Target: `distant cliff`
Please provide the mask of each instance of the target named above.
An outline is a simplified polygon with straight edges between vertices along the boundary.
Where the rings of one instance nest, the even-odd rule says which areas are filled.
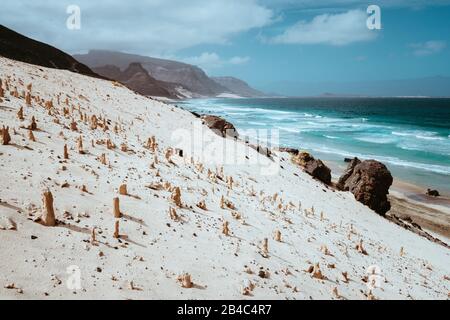
[[[179,85],[157,80],[148,74],[147,70],[143,68],[140,63],[134,62],[129,65],[123,72],[116,66],[110,65],[94,68],[92,69],[100,75],[120,82],[129,88],[141,94],[148,96],[153,96],[166,97],[174,99],[182,97],[176,90]]]
[[[185,95],[194,97],[205,96],[214,96],[230,91],[207,76],[205,72],[198,67],[175,61],[142,56],[118,52],[95,50],[91,50],[88,54],[78,55],[73,55],[76,59],[86,64],[92,68],[102,67],[106,65],[114,65],[122,70],[128,67],[131,63],[136,62],[140,63],[145,70],[154,78],[157,80],[165,82],[179,84]]]
[[[228,89],[234,94],[244,97],[260,97],[265,96],[265,94],[251,87],[245,82],[241,80],[234,77],[213,77],[212,79],[218,83],[222,86]]]
[[[75,58],[105,76],[117,79],[117,74],[108,74],[108,70],[112,66],[116,67],[116,72],[126,69],[132,63],[138,63],[148,72],[149,76],[158,81],[160,86],[170,92],[172,97],[175,95],[179,97],[213,97],[225,94],[233,94],[245,97],[258,97],[264,94],[252,88],[245,82],[236,78],[230,77],[225,77],[211,78],[199,67],[176,61],[111,51],[97,50],[91,50],[88,54],[74,55]]]

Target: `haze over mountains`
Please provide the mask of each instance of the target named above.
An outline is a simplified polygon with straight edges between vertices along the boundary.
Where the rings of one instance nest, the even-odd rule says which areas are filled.
[[[220,78],[210,78],[203,70],[196,66],[176,61],[168,60],[118,52],[99,50],[91,50],[88,54],[74,55],[74,58],[87,65],[100,74],[120,81],[121,77],[118,74],[109,72],[112,66],[124,70],[128,68],[132,63],[138,63],[147,71],[149,76],[159,82],[160,89],[164,89],[170,93],[170,97],[176,96],[180,98],[213,97],[228,93],[240,96],[247,97],[264,96],[261,92],[257,91],[241,80],[232,77]]]

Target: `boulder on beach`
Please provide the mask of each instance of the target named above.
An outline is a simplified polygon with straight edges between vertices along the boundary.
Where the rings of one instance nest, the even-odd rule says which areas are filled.
[[[235,128],[233,124],[220,117],[212,115],[204,115],[200,118],[203,120],[203,124],[207,126],[213,131],[220,136],[224,137],[228,136],[229,137],[237,138],[238,136],[237,130]]]
[[[297,155],[299,154],[299,150],[294,148],[286,147],[281,147],[274,149],[277,150],[280,152],[285,152],[290,154]]]
[[[347,169],[339,180],[337,187],[341,190],[353,192],[356,200],[364,204],[379,214],[384,216],[391,208],[390,203],[386,197],[389,193],[389,189],[393,182],[393,178],[390,172],[384,164],[375,160],[360,161],[359,159],[355,158],[350,163]]]
[[[345,162],[349,163],[348,167],[347,168],[341,176],[338,181],[336,185],[336,187],[340,190],[344,190],[345,188],[345,184],[348,178],[351,176],[356,165],[360,164],[361,162],[356,156],[354,159],[350,159],[346,158]]]
[[[427,190],[426,194],[430,196],[437,197],[441,196],[440,195],[439,191],[430,189],[427,189]]]
[[[315,178],[323,182],[328,185],[331,183],[331,171],[320,159],[316,159],[307,152],[300,152],[292,158],[293,162],[304,168],[305,172],[306,172]]]

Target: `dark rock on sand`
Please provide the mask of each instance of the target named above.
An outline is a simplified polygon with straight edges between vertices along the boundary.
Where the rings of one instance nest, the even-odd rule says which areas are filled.
[[[294,155],[298,155],[299,154],[299,150],[294,148],[284,147],[279,147],[278,150],[280,152],[286,152]]]
[[[323,182],[327,184],[331,184],[331,170],[320,160],[315,160],[307,163],[305,170],[308,173],[312,176]]]
[[[320,160],[315,158],[306,152],[301,152],[292,158],[293,162],[304,168],[305,172],[306,172],[315,178],[327,184],[331,184],[331,170]]]
[[[200,118],[201,116],[201,115],[193,111],[191,111],[189,112],[197,118]]]
[[[356,156],[354,159],[350,159],[350,161],[347,161],[347,157],[345,162],[349,162],[349,164],[347,168],[341,176],[338,181],[336,185],[336,187],[340,190],[344,190],[345,188],[345,184],[348,178],[351,176],[356,165],[360,164],[361,162]]]
[[[426,194],[430,196],[437,197],[441,196],[440,195],[440,193],[436,190],[427,189],[427,190]]]
[[[408,220],[389,213],[386,217],[388,220],[400,226],[401,227],[427,239],[432,242],[436,243],[450,249],[450,247],[448,244],[432,235],[424,230],[417,224]]]
[[[356,200],[364,204],[379,214],[384,216],[386,212],[390,211],[391,206],[387,196],[389,193],[389,188],[392,184],[393,180],[391,173],[384,164],[374,160],[368,160],[361,162],[355,158],[352,161],[344,174],[339,180],[338,185],[339,189],[352,192],[354,195]]]
[[[217,116],[211,115],[204,115],[200,118],[203,120],[203,124],[207,126],[213,131],[220,136],[224,137],[228,136],[229,137],[237,138],[238,136],[237,130],[235,129],[234,125],[222,118]]]
[[[303,167],[305,167],[308,162],[313,161],[315,160],[313,156],[310,154],[306,152],[301,152],[291,159],[295,162],[295,163]]]

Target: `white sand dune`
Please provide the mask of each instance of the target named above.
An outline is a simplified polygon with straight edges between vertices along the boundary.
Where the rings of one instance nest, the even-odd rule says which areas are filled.
[[[21,95],[32,82],[32,95],[53,103],[50,113],[33,99],[31,107],[26,105],[24,97],[14,98],[8,91],[0,104],[0,125],[10,126],[11,145],[0,145],[0,227],[0,258],[0,298],[5,299],[288,299],[366,299],[369,292],[367,279],[378,285],[371,292],[376,299],[447,299],[450,289],[450,251],[389,222],[354,200],[353,195],[334,191],[311,178],[290,162],[288,153],[277,153],[274,162],[239,143],[226,148],[226,153],[242,163],[236,164],[228,160],[221,170],[219,151],[224,139],[207,130],[190,145],[187,139],[194,128],[201,128],[201,121],[186,111],[137,95],[122,86],[64,71],[43,68],[0,58],[0,78]],[[42,211],[41,196],[46,187],[52,192],[58,226],[46,227],[33,221]],[[171,191],[149,189],[150,184],[180,187],[183,208],[178,208],[171,200]],[[120,239],[114,239],[113,197],[119,197],[123,216],[120,220]],[[80,114],[108,119],[108,130],[90,128],[90,121],[80,121]],[[71,265],[81,272],[81,290],[68,286],[76,273],[66,273]],[[185,272],[191,275],[194,287],[184,289],[176,278]],[[168,147],[183,148],[183,157],[174,154],[170,164],[164,156]],[[36,142],[29,141],[27,127],[34,115],[39,130],[33,132]],[[155,136],[159,147],[155,153],[144,147],[150,136]],[[324,278],[319,280],[306,270],[318,263]],[[85,154],[77,153],[77,138],[82,135]],[[235,205],[235,209],[221,208],[221,196]],[[118,147],[109,150],[104,144],[93,143],[109,139]],[[129,196],[118,195],[118,187],[127,183]],[[174,207],[180,220],[175,222],[169,216],[169,207]],[[63,160],[63,148],[66,143],[69,149],[69,160]],[[229,222],[229,236],[222,233],[224,220]],[[361,239],[367,256],[355,249]],[[107,166],[96,160],[102,153],[106,155]],[[21,121],[16,115],[22,106],[25,120]],[[207,210],[200,209],[195,204],[205,200]],[[97,242],[91,243],[92,228],[96,230]],[[277,229],[281,234],[281,243],[273,239]],[[262,244],[268,238],[268,253],[264,254]],[[226,179],[231,176],[234,182],[231,190],[227,185]],[[77,122],[78,132],[70,129],[72,120]],[[121,144],[126,144],[130,151],[121,151]],[[242,295],[243,287],[249,287],[248,295]],[[151,168],[156,153],[159,162]],[[378,275],[369,274],[367,269],[377,271]],[[64,115],[63,108],[68,108],[70,112]],[[347,282],[341,273],[348,273]],[[88,192],[80,190],[84,184]],[[120,127],[116,134],[112,128]]]

